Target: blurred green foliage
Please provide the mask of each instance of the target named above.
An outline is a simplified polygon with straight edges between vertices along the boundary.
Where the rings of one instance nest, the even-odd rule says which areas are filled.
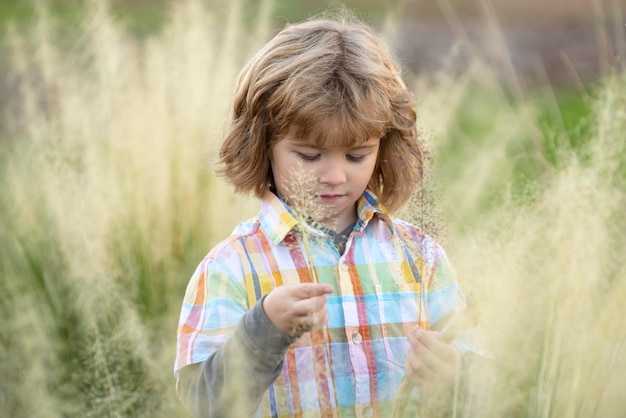
[[[276,0],[274,7],[274,24],[280,26],[288,22],[294,22],[336,6],[340,3],[357,12],[360,17],[368,21],[379,21],[389,9],[390,3],[372,0],[349,0],[341,2],[325,0]],[[132,33],[138,36],[145,36],[157,32],[167,20],[174,0],[119,0],[110,2],[112,16]],[[30,24],[36,20],[35,1],[27,0],[0,0],[0,27],[12,22],[19,25]],[[49,7],[50,14],[61,22],[61,26],[74,26],[83,18],[86,2],[79,0],[50,0],[45,2]],[[249,0],[244,2],[244,17],[253,20],[257,1]],[[211,2],[218,5],[228,0],[219,0]]]

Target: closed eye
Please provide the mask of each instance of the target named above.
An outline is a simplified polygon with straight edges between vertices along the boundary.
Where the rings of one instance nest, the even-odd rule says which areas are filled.
[[[356,155],[352,155],[348,154],[347,156],[346,154],[346,159],[351,162],[356,163],[362,163],[365,158],[365,156]]]
[[[305,161],[315,161],[320,158],[320,154],[308,154],[297,152],[298,157]]]

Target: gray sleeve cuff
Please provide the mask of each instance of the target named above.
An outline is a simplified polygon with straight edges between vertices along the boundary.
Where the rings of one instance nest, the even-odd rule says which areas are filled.
[[[281,332],[271,321],[266,314],[263,308],[263,303],[265,295],[244,316],[237,326],[235,331],[247,347],[252,352],[259,358],[271,363],[279,363],[283,361],[284,356],[290,345],[294,343],[299,338],[289,336]]]
[[[279,331],[267,316],[263,308],[263,297],[240,319],[232,336],[223,347],[215,352],[204,362],[198,365],[189,365],[181,370],[181,398],[196,417],[224,417],[231,406],[229,399],[223,392],[224,388],[240,386],[248,412],[247,416],[251,416],[258,407],[264,394],[280,373],[286,352],[297,338],[286,335]],[[242,382],[236,380],[237,373],[232,371],[242,370],[242,366],[251,377]]]

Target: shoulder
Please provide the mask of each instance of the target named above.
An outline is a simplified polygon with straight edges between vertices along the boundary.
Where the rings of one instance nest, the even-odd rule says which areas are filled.
[[[427,234],[418,226],[399,218],[393,217],[391,220],[395,232],[401,236],[406,239],[411,239],[417,241],[432,241],[432,238]]]
[[[228,237],[214,245],[201,263],[205,268],[209,266],[234,264],[232,263],[238,263],[248,250],[247,247],[249,239],[254,237],[262,232],[259,226],[259,222],[257,218],[253,218],[237,225]]]
[[[396,232],[400,238],[411,246],[416,245],[423,256],[430,264],[435,264],[438,260],[446,257],[444,248],[434,239],[420,227],[399,218],[391,218]]]

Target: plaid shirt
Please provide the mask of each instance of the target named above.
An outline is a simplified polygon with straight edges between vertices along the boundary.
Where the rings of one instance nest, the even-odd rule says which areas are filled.
[[[388,216],[372,194],[366,191],[357,203],[358,218],[343,255],[336,250],[330,237],[304,223],[299,223],[296,214],[273,194],[268,193],[256,218],[239,225],[228,239],[217,245],[201,263],[191,279],[183,303],[178,332],[176,372],[187,365],[204,361],[223,345],[243,315],[265,294],[280,285],[316,281],[332,285],[334,289],[327,302],[329,322],[326,329],[305,334],[288,348],[280,375],[266,393],[258,412],[261,416],[332,416],[338,409],[341,416],[390,416],[401,380],[408,347],[406,336],[416,325],[426,329],[447,315],[465,309],[465,300],[443,249],[417,227]]]

